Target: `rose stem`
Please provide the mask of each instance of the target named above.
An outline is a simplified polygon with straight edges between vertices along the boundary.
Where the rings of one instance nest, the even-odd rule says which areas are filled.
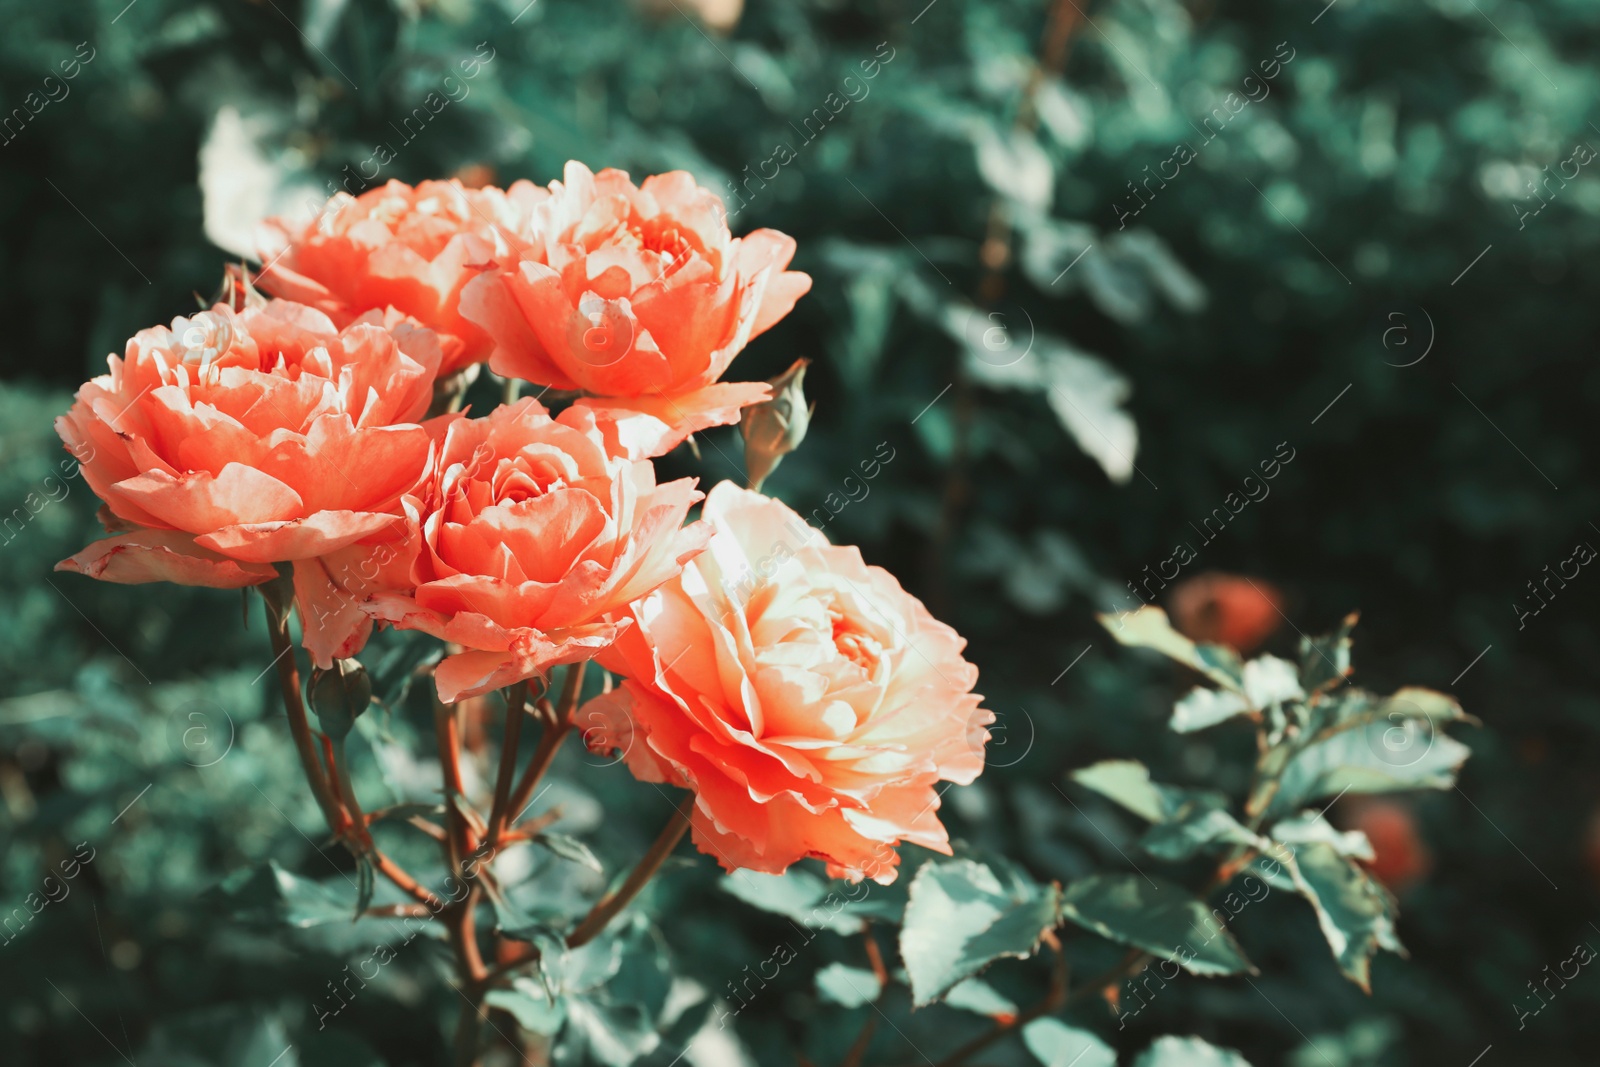
[[[292,598],[290,564],[282,564],[272,592],[262,589],[267,625],[287,718],[305,774],[331,831],[338,836],[357,826],[370,849],[371,837],[345,774],[343,790],[356,815],[353,819],[336,794],[336,786],[327,776],[318,755],[302,698],[298,668],[289,638],[288,611]],[[434,908],[442,907],[442,902],[392,860],[373,849],[371,853],[377,869],[409,895]],[[335,761],[331,750],[325,750],[329,766],[342,768],[343,761]],[[318,735],[332,750],[326,736]]]
[[[497,778],[487,831],[487,837],[492,846],[498,846],[502,838],[515,775],[515,768],[529,685],[527,679],[513,684],[507,694],[506,723]]]
[[[877,941],[873,935],[869,924],[863,930],[864,946],[872,972],[879,983],[879,992],[876,1000],[881,1002],[887,993],[890,985],[890,976]],[[841,1063],[841,1067],[861,1067],[876,1030],[876,1014],[867,1016],[858,1035]]]
[[[378,871],[386,876],[399,888],[436,912],[444,907],[444,902],[422,885],[412,876],[382,852],[375,849],[370,854]]]
[[[619,888],[601,898],[567,938],[567,947],[576,948],[593,939],[647,884],[679,842],[689,826],[695,798],[691,792],[680,802],[672,818],[662,830],[645,855]]]
[[[561,743],[571,726],[571,719],[581,694],[586,662],[579,662],[568,667],[559,701],[550,720],[546,723],[533,758],[514,792],[508,805],[508,819],[513,821],[523,813],[535,789],[553,761]]]
[[[305,776],[318,802],[330,830],[336,835],[342,835],[350,820],[335,798],[316,751],[302,698],[297,662],[291,646],[288,623],[289,609],[293,597],[291,572],[288,564],[282,564],[279,577],[261,587],[267,626],[286,716]]]
[[[460,728],[457,705],[446,705],[435,700],[435,727],[445,798],[447,827],[449,831],[449,863],[453,873],[472,851],[471,830],[459,805],[464,802],[464,790],[460,768]]]
[[[474,918],[477,897],[482,887],[474,876],[462,901],[445,908],[442,914],[456,956],[459,986],[466,1001],[459,1018],[453,1044],[455,1064],[459,1067],[471,1067],[476,1058],[480,1025],[479,984],[486,972],[478,945]],[[435,727],[445,796],[448,834],[445,847],[452,874],[465,874],[464,859],[474,850],[471,831],[459,805],[464,802],[460,762],[460,730],[457,706],[435,701]]]

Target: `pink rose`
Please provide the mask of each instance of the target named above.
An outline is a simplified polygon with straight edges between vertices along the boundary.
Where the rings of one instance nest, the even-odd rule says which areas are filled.
[[[686,565],[682,574],[632,606],[635,623],[600,661],[628,678],[620,688],[590,701],[579,715],[597,752],[618,749],[635,777],[692,789],[697,797],[692,823],[695,844],[727,868],[779,873],[803,857],[821,858],[834,876],[892,882],[902,840],[949,853],[947,834],[937,816],[940,782],[969,783],[982,771],[991,715],[973,692],[978,670],[961,656],[965,640],[936,619],[885,570],[864,564],[857,548],[831,545],[782,503],[724,482],[709,495],[702,516],[715,530],[706,551]]]
[[[494,188],[468,189],[455,179],[408,185],[394,180],[354,198],[342,192],[331,199],[317,219],[303,225],[276,218],[263,223],[259,243],[264,266],[256,281],[264,291],[318,308],[342,325],[371,309],[397,308],[447,338],[440,374],[445,376],[489,357],[492,342],[481,330],[461,317],[458,304],[462,288],[471,278],[500,259],[514,257],[531,203],[548,195],[528,182],[515,183],[509,192]]]
[[[438,460],[424,485],[403,500],[415,553],[409,592],[377,592],[364,606],[377,619],[431,634],[465,649],[444,659],[435,674],[441,699],[451,703],[543,673],[555,665],[589,659],[612,642],[627,623],[615,617],[631,602],[677,574],[684,560],[701,549],[710,531],[701,524],[683,527],[688,508],[702,498],[688,478],[657,486],[652,465],[612,454],[589,411],[570,408],[556,420],[531,396],[479,419],[454,418],[444,435]]]
[[[796,249],[792,238],[765,228],[736,239],[729,235],[722,200],[681,171],[650,177],[636,187],[622,171],[607,169],[596,175],[581,163],[568,162],[564,182],[552,182],[547,196],[532,206],[528,241],[519,258],[470,281],[462,293],[462,314],[494,338],[493,371],[552,388],[587,392],[578,403],[593,409],[599,422],[635,456],[661,455],[696,430],[736,422],[740,408],[768,397],[763,383],[718,383],[733,359],[749,341],[782,319],[812,284],[807,274],[785,270]]]
[[[275,300],[238,313],[224,306],[136,334],[121,357],[109,357],[109,373],[87,382],[55,429],[80,463],[85,480],[106,505],[103,513],[113,533],[56,566],[103,580],[131,584],[158,581],[217,587],[250,586],[274,578],[277,562],[306,561],[398,537],[404,530],[399,498],[419,481],[429,460],[429,431],[417,423],[428,407],[441,354],[436,335],[393,312],[368,314],[340,331],[319,310]],[[314,565],[297,566],[297,585],[315,575]],[[347,634],[325,636],[331,647],[350,644]],[[323,637],[307,619],[307,647]]]

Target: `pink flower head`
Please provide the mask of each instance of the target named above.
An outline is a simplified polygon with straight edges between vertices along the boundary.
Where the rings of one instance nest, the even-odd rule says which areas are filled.
[[[534,398],[527,398],[477,419],[455,418],[443,437],[438,460],[426,482],[403,502],[416,553],[409,591],[375,594],[364,606],[374,618],[426,632],[464,648],[441,662],[435,675],[441,700],[453,702],[538,675],[559,664],[586,660],[611,643],[627,623],[616,618],[628,605],[677,573],[685,560],[701,549],[710,531],[701,524],[682,526],[689,508],[702,497],[689,478],[657,486],[652,465],[610,452],[591,412],[573,407],[554,420]]]
[[[68,448],[82,459],[83,475],[124,534],[99,542],[57,566],[111,581],[174,580],[188,585],[249,586],[272,576],[274,563],[321,556],[398,525],[398,498],[420,478],[430,449],[427,431],[417,423],[429,405],[440,349],[435,335],[396,314],[371,313],[340,331],[319,311],[290,302],[276,301],[238,313],[224,306],[136,334],[121,358],[109,357],[109,372],[86,383],[55,427]]]
[[[770,228],[731,238],[721,199],[681,171],[650,177],[636,187],[625,172],[608,168],[596,175],[579,162],[567,163],[564,182],[551,182],[547,196],[533,205],[527,243],[519,259],[471,280],[462,293],[462,314],[494,338],[493,371],[549,387],[588,393],[578,403],[592,409],[603,428],[635,457],[660,455],[699,429],[736,422],[740,408],[768,397],[763,383],[719,383],[720,378],[747,343],[783,318],[812,284],[808,274],[785,270],[796,249],[793,239]]]
[[[711,491],[702,516],[715,530],[706,551],[687,564],[681,574],[632,606],[633,625],[600,661],[628,676],[621,688],[590,701],[579,714],[592,750],[619,750],[635,777],[691,789],[698,795],[692,821],[695,844],[727,868],[779,873],[806,856],[822,859],[833,876],[893,882],[902,840],[949,853],[948,836],[937,816],[939,781],[969,783],[982,771],[991,715],[973,692],[978,670],[961,656],[965,640],[930,615],[887,571],[864,564],[856,548],[831,545],[782,503],[724,482]]]
[[[267,292],[318,308],[342,325],[369,310],[395,307],[446,337],[442,376],[488,358],[493,343],[481,330],[461,317],[458,304],[462,288],[475,275],[507,257],[514,258],[531,204],[547,195],[543,189],[521,181],[506,192],[496,188],[469,189],[455,180],[422,182],[414,188],[396,180],[355,197],[336,193],[315,220],[302,224],[276,218],[263,223],[259,243],[264,266],[256,281]]]

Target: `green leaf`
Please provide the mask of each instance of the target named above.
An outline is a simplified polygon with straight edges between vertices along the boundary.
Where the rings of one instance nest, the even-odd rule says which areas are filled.
[[[580,840],[565,834],[545,832],[534,836],[533,841],[543,845],[559,857],[588,868],[598,873],[604,873],[604,868],[592,851]]]
[[[1071,778],[1148,821],[1159,823],[1187,813],[1198,806],[1222,807],[1227,801],[1221,794],[1159,784],[1151,781],[1148,769],[1140,761],[1108,759],[1071,773]]]
[[[1295,665],[1288,661],[1269,655],[1263,655],[1246,663],[1243,668],[1242,675],[1246,698],[1252,707],[1261,709],[1291,701],[1304,699],[1306,694],[1301,687]]]
[[[816,990],[823,999],[847,1008],[859,1007],[874,1002],[881,992],[881,983],[872,971],[835,962],[818,971],[815,977]]]
[[[519,977],[513,980],[511,988],[491,990],[484,999],[489,1007],[498,1008],[509,1013],[523,1029],[549,1037],[557,1033],[565,1019],[565,1010],[561,1001],[552,997],[533,979]]]
[[[1320,740],[1343,730],[1374,724],[1386,724],[1404,729],[1407,719],[1433,726],[1454,722],[1477,722],[1464,713],[1457,701],[1448,695],[1420,687],[1405,687],[1386,697],[1379,697],[1365,690],[1350,688],[1329,695],[1316,703],[1312,731],[1314,739]],[[1400,741],[1400,737],[1391,737],[1391,745]]]
[[[1323,933],[1343,974],[1370,993],[1370,960],[1380,948],[1405,955],[1394,928],[1395,902],[1388,892],[1360,866],[1344,856],[1330,843],[1312,842],[1298,845],[1287,855],[1278,856],[1300,894],[1312,903]]]
[[[1302,637],[1299,652],[1301,683],[1307,693],[1336,688],[1351,672],[1351,635],[1360,613],[1352,612],[1344,618],[1338,630],[1331,634],[1317,637]]]
[[[374,862],[367,856],[363,855],[357,859],[357,899],[354,911],[354,918],[359,919],[371,903],[376,887],[376,871]]]
[[[1251,704],[1242,695],[1226,690],[1221,691],[1198,685],[1175,704],[1169,726],[1174,732],[1187,733],[1205,729],[1251,711]]]
[[[1071,883],[1062,895],[1062,911],[1066,918],[1113,941],[1135,946],[1161,958],[1170,959],[1195,975],[1219,975],[1255,971],[1232,936],[1202,901],[1170,882],[1151,880],[1137,874],[1094,875]]]
[[[1197,802],[1185,806],[1181,813],[1151,827],[1139,841],[1140,847],[1152,856],[1172,862],[1182,862],[1213,846],[1233,846],[1242,845],[1259,848],[1265,845],[1265,841],[1242,825],[1223,807]]]
[[[1116,1052],[1090,1031],[1071,1026],[1049,1017],[1035,1020],[1024,1027],[1022,1033],[1023,1041],[1031,1054],[1047,1067],[1116,1067]]]
[[[913,879],[900,938],[900,950],[907,969],[916,1008],[935,1002],[957,983],[973,975],[1000,957],[1026,958],[1034,952],[1043,934],[1060,922],[1060,891],[1055,885],[1041,886],[1010,870],[1000,873],[988,866],[965,858],[925,863]]]
[[[1210,644],[1197,644],[1173,629],[1165,612],[1161,608],[1145,605],[1132,612],[1098,615],[1099,620],[1118,642],[1126,646],[1151,649],[1191,668],[1226,689],[1244,695],[1242,665],[1236,652],[1226,646]]]
[[[581,1048],[586,1055],[573,1062],[591,1062],[610,1067],[628,1067],[642,1057],[654,1051],[661,1043],[653,1021],[639,1004],[610,1004],[583,998],[573,998],[567,1004],[568,1035],[572,1044]]]
[[[1339,831],[1326,818],[1322,811],[1309,809],[1291,818],[1280,820],[1272,827],[1271,838],[1295,849],[1303,844],[1318,843],[1330,845],[1342,856],[1369,861],[1375,858],[1371,844],[1366,835],[1361,830]]]
[[[952,1007],[991,1017],[1017,1015],[1020,1011],[1015,1003],[995,990],[991,985],[979,978],[969,978],[952,987],[945,996],[944,1003]]]
[[[1133,1067],[1250,1067],[1249,1063],[1236,1051],[1217,1047],[1197,1037],[1180,1037],[1168,1035],[1159,1038],[1134,1061]]]
[[[1430,720],[1400,717],[1393,722],[1368,721],[1365,725],[1344,729],[1308,746],[1290,759],[1279,778],[1279,786],[1268,811],[1280,813],[1298,808],[1318,798],[1349,793],[1379,793],[1420,789],[1449,789],[1454,783],[1460,767],[1471,753],[1467,746],[1439,732]]]
[[[282,869],[275,861],[236,873],[224,880],[211,894],[241,921],[270,924],[282,923],[297,928],[307,928],[335,922],[349,922],[351,914],[348,891],[350,887],[342,880],[324,883],[302,878]]]
[[[719,883],[725,891],[753,906],[783,916],[812,929],[824,929],[847,936],[860,933],[867,919],[879,919],[892,923],[898,922],[903,905],[902,891],[865,881],[852,885],[826,880],[802,868],[792,868],[782,876],[740,871],[722,878]]]

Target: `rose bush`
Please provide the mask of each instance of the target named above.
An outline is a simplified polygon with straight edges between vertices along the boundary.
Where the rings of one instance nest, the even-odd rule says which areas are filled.
[[[702,516],[715,529],[707,549],[667,583],[632,606],[633,623],[600,662],[628,677],[620,688],[589,701],[580,717],[595,751],[619,751],[636,777],[692,789],[698,796],[692,822],[695,844],[727,868],[779,873],[806,856],[823,859],[833,876],[893,882],[902,840],[949,854],[948,835],[937,816],[940,782],[970,783],[982,770],[991,715],[973,692],[978,670],[961,656],[965,640],[936,619],[885,570],[866,565],[854,547],[833,546],[782,503],[724,482],[712,490]]]
[[[469,280],[461,297],[462,314],[492,337],[497,348],[489,366],[498,373],[561,390],[581,390],[591,395],[579,400],[637,456],[660,455],[697,430],[737,421],[740,409],[769,395],[764,383],[720,383],[720,378],[747,343],[779,321],[810,288],[810,276],[785,269],[795,253],[794,240],[772,229],[759,229],[739,239],[730,236],[721,199],[681,171],[649,177],[637,187],[622,170],[594,172],[574,161],[543,195],[521,194],[532,207],[521,257]]]

